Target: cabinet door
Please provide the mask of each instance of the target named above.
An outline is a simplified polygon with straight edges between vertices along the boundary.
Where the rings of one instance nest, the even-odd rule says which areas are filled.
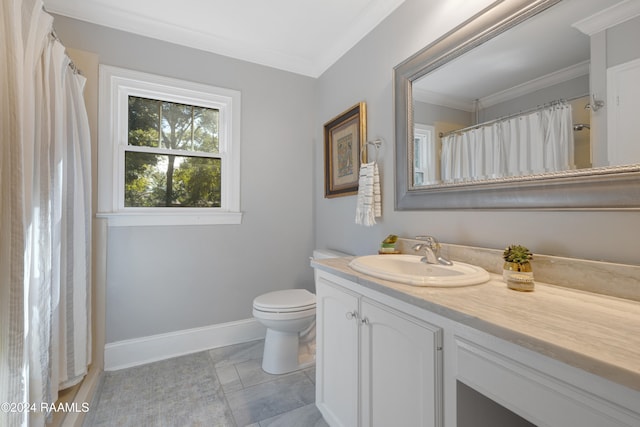
[[[361,331],[362,421],[364,426],[428,426],[433,427],[441,425],[441,353],[442,333],[441,329],[380,304],[363,298],[361,304],[362,327]]]
[[[328,423],[332,426],[354,427],[358,425],[358,320],[358,296],[333,286],[323,278],[318,278],[316,282],[317,304],[316,349],[316,405]]]

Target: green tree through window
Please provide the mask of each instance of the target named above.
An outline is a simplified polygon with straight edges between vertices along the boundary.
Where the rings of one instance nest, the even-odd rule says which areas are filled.
[[[221,159],[219,155],[219,111],[215,109],[139,97],[128,96],[128,144],[125,153],[125,207],[221,207]]]

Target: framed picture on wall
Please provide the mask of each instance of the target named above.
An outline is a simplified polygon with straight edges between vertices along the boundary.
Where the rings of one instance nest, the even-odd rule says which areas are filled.
[[[361,102],[324,124],[325,164],[325,198],[331,198],[356,194],[358,190],[359,171],[361,162],[365,162],[367,158],[361,158],[366,140],[366,106],[365,102]]]

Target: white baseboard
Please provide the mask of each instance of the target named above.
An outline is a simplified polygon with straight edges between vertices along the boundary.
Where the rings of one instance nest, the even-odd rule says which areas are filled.
[[[112,371],[139,365],[214,348],[265,338],[266,328],[254,318],[243,320],[145,337],[105,344],[104,365],[104,371]]]

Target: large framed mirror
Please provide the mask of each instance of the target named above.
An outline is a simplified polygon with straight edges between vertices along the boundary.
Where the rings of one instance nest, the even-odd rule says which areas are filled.
[[[640,48],[640,2],[615,0],[505,0],[496,2],[394,68],[395,139],[396,149],[396,187],[395,202],[397,210],[442,209],[465,209],[640,210],[640,128],[634,126],[640,116]]]

